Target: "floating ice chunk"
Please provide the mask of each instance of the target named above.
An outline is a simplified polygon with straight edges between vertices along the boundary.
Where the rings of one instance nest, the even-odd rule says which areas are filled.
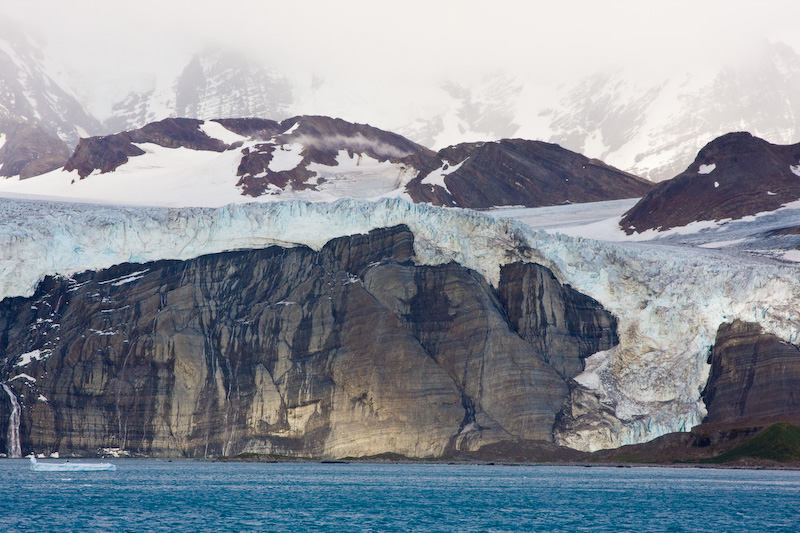
[[[710,174],[716,167],[716,163],[711,163],[713,164],[704,164],[700,165],[698,172],[698,174]]]
[[[719,187],[719,182],[714,181],[716,182],[714,182],[714,187],[717,188]]]

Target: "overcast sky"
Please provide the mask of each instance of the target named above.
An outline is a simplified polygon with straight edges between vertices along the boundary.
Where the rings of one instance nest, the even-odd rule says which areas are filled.
[[[784,41],[800,52],[800,3],[795,0],[715,0],[625,1],[569,0],[539,2],[524,0],[407,0],[392,2],[373,0],[293,0],[273,1],[241,0],[231,3],[207,0],[139,0],[131,2],[112,0],[0,0],[1,13],[48,46],[48,53],[68,68],[71,77],[86,90],[126,93],[162,73],[179,71],[191,55],[207,45],[222,45],[251,53],[290,77],[317,75],[357,87],[435,82],[446,79],[469,82],[469,77],[501,72],[544,81],[567,80],[609,66],[666,69],[689,62],[708,67],[747,59],[747,49],[760,40]]]

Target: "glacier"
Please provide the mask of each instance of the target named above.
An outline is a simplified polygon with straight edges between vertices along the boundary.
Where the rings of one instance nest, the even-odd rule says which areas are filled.
[[[607,242],[535,229],[519,221],[463,209],[439,208],[395,198],[373,202],[349,199],[326,204],[298,201],[234,204],[216,208],[172,208],[107,206],[0,198],[0,297],[30,296],[44,275],[68,276],[84,270],[105,268],[124,262],[144,262],[162,259],[185,259],[229,250],[281,246],[306,246],[318,250],[330,239],[405,223],[415,235],[416,261],[421,264],[434,265],[455,261],[482,274],[496,288],[501,266],[515,261],[537,262],[551,269],[560,281],[594,298],[618,318],[620,344],[612,350],[593,355],[576,381],[593,390],[613,410],[619,422],[610,429],[592,429],[556,434],[557,443],[587,451],[647,441],[669,432],[687,430],[701,422],[706,410],[700,396],[709,374],[708,356],[719,325],[737,319],[755,322],[787,342],[797,343],[800,330],[798,267],[766,257],[720,249],[679,246],[671,242]]]

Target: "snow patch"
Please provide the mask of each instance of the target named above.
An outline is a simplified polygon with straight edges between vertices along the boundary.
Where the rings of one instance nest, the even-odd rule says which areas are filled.
[[[109,280],[98,282],[98,285],[103,285],[110,284],[113,286],[120,286],[137,280],[142,278],[150,269],[145,269],[143,270],[137,271],[130,274]]]
[[[0,148],[2,148],[6,142],[7,138],[6,134],[4,133],[0,133]],[[1,164],[0,167],[2,166]]]
[[[51,355],[52,351],[47,349],[43,350],[38,349],[20,355],[19,360],[15,365],[15,367],[22,367],[26,366],[32,362],[35,361],[45,360]]]
[[[221,123],[214,121],[204,121],[199,127],[200,130],[213,139],[217,139],[228,145],[231,145],[237,142],[245,142],[248,138],[231,131],[224,127]]]
[[[272,157],[268,167],[271,172],[281,172],[295,169],[303,160],[302,152],[304,148],[303,144],[295,143],[273,146],[272,153]]]
[[[800,165],[795,165],[797,166],[790,166],[790,169],[792,173],[798,176],[800,176]]]
[[[446,162],[442,160],[442,166],[435,170],[429,173],[426,177],[421,180],[421,184],[425,184],[429,185],[438,186],[442,188],[449,193],[450,192],[445,183],[444,177],[458,170],[469,158],[468,158],[455,165],[450,165]]]
[[[716,167],[716,163],[711,163],[713,164],[701,164],[699,168],[698,173],[703,175],[710,174]]]
[[[716,182],[714,182],[714,187],[717,188],[719,187],[719,182],[714,181]]]
[[[13,381],[18,379],[22,379],[27,381],[31,383],[35,383],[36,381],[37,380],[33,377],[25,373],[21,373],[9,379],[8,382]]]

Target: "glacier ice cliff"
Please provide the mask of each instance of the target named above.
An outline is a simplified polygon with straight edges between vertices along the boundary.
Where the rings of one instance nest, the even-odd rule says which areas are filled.
[[[558,281],[600,302],[618,321],[619,344],[613,349],[603,350],[586,360],[586,370],[575,377],[567,411],[572,414],[556,426],[555,442],[584,451],[646,441],[668,432],[685,430],[701,422],[706,413],[701,394],[709,374],[708,356],[719,325],[739,319],[759,324],[764,330],[787,342],[796,342],[800,323],[795,311],[800,290],[797,268],[761,258],[737,256],[735,261],[723,252],[644,244],[607,243],[540,232],[509,219],[493,219],[468,210],[444,209],[394,199],[373,203],[348,199],[330,204],[312,204],[298,201],[263,204],[240,204],[214,209],[198,208],[168,209],[96,206],[0,199],[0,297],[32,296],[38,282],[48,275],[68,276],[85,270],[107,268],[119,263],[192,258],[221,251],[260,248],[272,245],[288,247],[304,245],[318,251],[333,238],[366,232],[378,228],[406,225],[414,234],[414,260],[421,265],[441,265],[452,261],[478,272],[497,289],[502,266],[518,262],[536,262],[550,269]],[[580,407],[591,404],[596,408],[585,410]]]

